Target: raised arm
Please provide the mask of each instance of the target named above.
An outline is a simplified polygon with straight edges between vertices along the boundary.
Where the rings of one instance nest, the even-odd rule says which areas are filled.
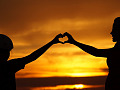
[[[58,34],[54,39],[42,47],[33,52],[29,55],[25,57],[21,58],[19,58],[16,60],[15,58],[16,62],[18,61],[18,63],[26,64],[31,62],[35,60],[39,57],[49,48],[54,44],[58,43],[62,43],[64,42],[60,42],[59,39],[60,38],[62,37],[62,34]]]
[[[68,37],[68,40],[63,43],[68,43],[73,44],[77,46],[83,50],[84,51],[94,56],[99,57],[107,57],[108,53],[109,53],[109,49],[98,49],[94,47],[84,44],[80,43],[73,39],[73,38],[70,34],[66,32],[67,33],[63,33],[65,34],[63,35]]]

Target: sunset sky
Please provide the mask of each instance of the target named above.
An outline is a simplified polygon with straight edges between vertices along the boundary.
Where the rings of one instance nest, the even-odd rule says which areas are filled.
[[[0,33],[4,34],[8,36],[12,39],[14,44],[14,48],[11,52],[11,54],[10,59],[23,57],[29,54],[51,41],[56,35],[60,33],[69,32],[74,38],[76,40],[79,42],[93,46],[100,49],[105,48],[109,48],[113,47],[115,43],[112,42],[112,38],[110,34],[110,33],[112,29],[112,25],[115,18],[120,16],[120,0],[0,0]],[[76,77],[99,76],[106,76],[108,72],[107,69],[106,58],[95,57],[91,55],[88,54],[77,47],[73,45],[67,44],[56,44],[51,47],[39,58],[35,61],[25,66],[25,69],[20,71],[16,73],[16,77],[18,78],[49,77],[60,76],[58,77],[65,76]]]

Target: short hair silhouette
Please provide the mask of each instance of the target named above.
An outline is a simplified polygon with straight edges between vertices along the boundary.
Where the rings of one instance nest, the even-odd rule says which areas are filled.
[[[4,49],[9,50],[9,51],[13,49],[13,43],[11,39],[7,36],[3,34],[0,34],[0,49]]]

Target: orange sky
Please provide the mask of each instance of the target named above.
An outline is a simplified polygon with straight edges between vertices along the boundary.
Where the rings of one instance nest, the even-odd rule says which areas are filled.
[[[8,35],[13,41],[14,45],[14,49],[12,50],[10,59],[15,58],[19,58],[25,56],[29,54],[35,50],[41,47],[53,39],[57,34],[61,33],[68,32],[78,41],[86,44],[91,45],[97,48],[108,48],[113,47],[115,43],[113,43],[111,37],[110,33],[112,29],[112,25],[115,18],[119,16],[120,16],[120,4],[119,6],[120,1],[118,0],[62,0],[16,0],[1,0],[0,3],[0,33],[2,33]],[[27,65],[26,66],[24,70],[19,71],[16,75],[16,77],[36,77],[59,76],[78,76],[76,77],[83,76],[81,77],[88,76],[96,76],[107,75],[107,71],[106,58],[101,58],[92,56],[82,51],[82,50],[75,46],[68,44],[63,45],[59,44],[53,46],[37,60]]]

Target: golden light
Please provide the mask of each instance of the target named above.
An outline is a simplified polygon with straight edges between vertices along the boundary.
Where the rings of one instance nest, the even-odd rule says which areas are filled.
[[[82,84],[78,84],[74,86],[76,89],[83,89],[84,87],[84,85]]]
[[[75,89],[80,90],[81,88],[81,90],[85,88],[95,88],[104,87],[104,85],[89,85],[79,84],[76,84],[72,85],[60,85],[48,87],[34,87],[30,89],[33,90],[62,90],[71,89],[69,90],[73,89],[71,90],[77,90]]]

